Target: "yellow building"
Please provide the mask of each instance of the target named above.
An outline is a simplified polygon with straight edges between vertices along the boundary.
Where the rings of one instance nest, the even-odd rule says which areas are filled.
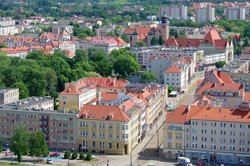
[[[82,105],[87,103],[97,97],[97,93],[100,92],[125,92],[127,88],[125,88],[127,84],[125,80],[122,80],[114,78],[91,77],[90,77],[86,78],[84,78],[68,83],[66,83],[64,91],[62,91],[59,95],[59,109],[70,110],[74,110],[78,111],[81,110]]]
[[[126,105],[122,106],[123,108],[117,106],[95,105],[84,105],[80,112],[78,116],[78,142],[80,151],[89,152],[95,152],[109,154],[128,154],[131,152],[131,148],[134,148],[138,144],[139,122],[139,111],[134,107],[126,109]]]
[[[184,126],[188,113],[188,106],[185,106],[183,105],[179,107],[173,112],[168,112],[166,116],[167,116],[164,130],[164,145],[163,149],[164,157],[168,159],[173,160],[177,159],[178,156],[183,156],[184,154],[184,138],[185,126]]]

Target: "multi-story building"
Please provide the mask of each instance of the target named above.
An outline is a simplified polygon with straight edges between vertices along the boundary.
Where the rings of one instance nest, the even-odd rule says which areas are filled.
[[[246,12],[245,8],[239,7],[241,8],[236,8],[228,7],[230,8],[225,8],[224,11],[225,18],[229,20],[245,20]]]
[[[183,66],[185,67],[181,68],[173,64],[173,65],[169,66],[171,67],[166,68],[164,75],[164,84],[168,85],[169,86],[173,86],[175,90],[176,90],[180,92],[185,91],[187,87],[188,83],[188,71],[187,67]]]
[[[2,17],[0,19],[0,25],[1,27],[10,26],[14,26],[15,24],[15,20],[12,20],[12,18]]]
[[[188,8],[184,6],[161,6],[160,9],[160,16],[161,18],[164,14],[165,15],[169,18],[178,19],[188,19]]]
[[[71,110],[75,110],[78,111],[81,109],[82,105],[87,103],[91,101],[93,99],[97,97],[97,92],[101,91],[102,92],[125,92],[127,83],[123,80],[118,79],[114,78],[109,78],[87,77],[89,78],[84,78],[70,83],[66,83],[64,91],[62,91],[59,95],[59,109]]]
[[[216,101],[215,104],[220,106],[224,108],[237,108],[239,104],[247,100],[246,99],[249,94],[245,92],[244,85],[240,83],[236,83],[229,77],[227,73],[219,71],[210,71],[205,73],[205,77],[203,81],[197,86],[195,95],[195,99],[198,100],[202,99],[205,96],[209,96],[214,101]]]
[[[233,42],[222,39],[216,29],[212,28],[208,32],[203,39],[183,38],[170,38],[165,42],[166,47],[177,48],[186,48],[190,47],[193,48],[197,48],[197,50],[203,50],[204,54],[202,62],[205,66],[212,65],[216,62],[219,61],[224,60],[228,63],[230,61],[234,59],[234,51]]]
[[[151,57],[191,57],[195,65],[198,63],[197,59],[200,54],[202,54],[202,51],[197,51],[197,49],[193,48],[169,48],[163,47],[156,46],[152,47],[146,47],[136,48],[132,50],[132,53],[134,53],[136,57],[138,62],[141,66],[141,68],[145,70]],[[192,69],[195,70],[195,69],[196,68]]]
[[[13,103],[2,105],[0,107],[0,130],[1,136],[4,140],[6,144],[9,144],[13,133],[16,128],[22,126],[26,127],[28,131],[42,131],[45,135],[46,140],[49,148],[55,150],[64,150],[68,149],[77,148],[77,117],[75,113],[71,112],[71,113],[67,112],[59,111],[54,110],[54,102],[53,98],[47,97],[32,97],[26,99],[20,100]]]
[[[193,78],[195,69],[195,63],[193,62],[191,57],[170,57],[167,56],[163,57],[151,57],[149,62],[147,66],[147,71],[149,71],[156,75],[161,83],[163,84],[164,82],[164,77],[166,69],[172,65],[173,64],[177,65],[178,67],[183,69],[188,72],[187,77],[188,75],[188,81],[189,81]]]
[[[3,104],[7,104],[18,101],[19,99],[19,89],[17,88],[3,88],[5,89],[0,89],[0,105]]]
[[[208,7],[199,8],[195,9],[195,21],[198,23],[204,23],[211,22],[215,21],[215,8],[210,6],[206,6]]]
[[[221,71],[227,72],[238,73],[248,73],[250,68],[249,67],[249,60],[245,60],[238,58],[235,59],[226,65],[221,68]]]
[[[161,23],[155,27],[146,26],[140,27],[130,27],[126,29],[125,28],[124,34],[128,36],[130,43],[130,48],[134,48],[137,47],[137,42],[142,41],[146,43],[149,47],[151,44],[151,42],[153,38],[156,40],[157,40],[161,37],[163,41],[166,41],[169,37],[169,31],[170,33],[169,26],[169,22],[167,16],[166,17],[165,15],[161,17]]]
[[[249,140],[250,132],[250,117],[249,106],[247,110],[238,109],[227,109],[219,107],[197,106],[190,105],[192,106],[181,106],[167,116],[165,128],[164,153],[166,158],[175,159],[179,156],[186,156],[195,162],[202,160],[210,162],[216,161],[217,163],[243,165],[250,165],[250,144]]]
[[[150,84],[149,86],[145,87],[145,84],[142,88],[139,84],[133,85],[135,84],[127,86],[127,90],[128,92],[136,96],[138,97],[136,98],[142,99],[145,103],[146,107],[145,114],[145,128],[146,132],[150,131],[155,123],[156,121],[160,121],[164,120],[165,112],[165,108],[167,100],[167,86],[161,86],[157,84]]]
[[[18,30],[16,26],[7,26],[1,27],[0,25],[0,36],[4,36],[13,35],[18,33]]]
[[[109,53],[113,50],[118,50],[122,48],[128,47],[128,44],[119,37],[91,37],[93,38],[88,38],[85,40],[81,40],[79,43],[80,48],[84,48],[85,49],[93,47],[101,48],[105,51]]]
[[[139,112],[135,106],[126,110],[126,106],[123,106],[123,109],[117,106],[93,105],[84,105],[78,116],[79,120],[79,124],[78,128],[79,132],[79,138],[78,142],[79,146],[79,150],[84,151],[96,152],[108,154],[130,154],[133,148],[138,144],[139,122]]]

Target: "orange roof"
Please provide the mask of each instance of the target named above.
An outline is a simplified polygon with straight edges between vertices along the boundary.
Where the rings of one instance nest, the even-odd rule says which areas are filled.
[[[244,95],[244,101],[250,101],[250,92],[245,92]]]
[[[218,107],[205,107],[195,106],[191,106],[190,110],[191,109],[201,109],[189,120],[203,120],[214,121],[239,122],[243,122],[250,123],[250,110],[248,111],[244,111],[237,109],[229,109]]]
[[[74,88],[76,87],[71,84],[67,85],[64,90],[64,92],[63,90],[60,94],[64,95],[68,94],[72,95],[70,94],[75,95],[80,95],[81,93],[78,89]]]
[[[166,123],[179,124],[185,124],[187,115],[188,113],[188,106],[184,105],[182,105],[180,106],[173,111],[173,112],[169,114],[168,112],[166,115]]]
[[[197,47],[202,43],[209,43],[213,44],[216,48],[225,48],[227,44],[228,41],[226,40],[221,39],[221,38],[217,30],[218,29],[213,28],[212,30],[211,28],[203,39],[183,38],[168,38],[165,44],[167,47],[171,46],[178,47]]]
[[[105,92],[101,93],[101,101],[110,101],[118,99],[118,93],[113,92],[103,93]]]
[[[78,116],[80,118],[92,119],[99,120],[109,120],[113,121],[128,122],[129,120],[129,118],[126,113],[121,110],[118,106],[114,106],[96,105],[83,105],[83,107],[79,113]]]
[[[151,27],[132,27],[134,28],[129,28],[125,29],[124,33],[127,35],[131,34],[135,32],[137,32],[140,40],[144,40],[147,36],[151,29]]]
[[[175,65],[172,65],[166,69],[165,72],[168,73],[181,73],[181,69],[178,69],[180,68]]]

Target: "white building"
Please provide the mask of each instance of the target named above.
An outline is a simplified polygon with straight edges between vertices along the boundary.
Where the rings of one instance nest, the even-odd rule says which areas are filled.
[[[173,48],[159,47],[155,46],[153,47],[146,47],[136,48],[132,50],[132,53],[136,55],[137,60],[143,69],[146,69],[146,67],[150,59],[150,57],[187,57],[191,57],[195,65],[197,63],[197,57],[200,51],[196,51],[198,50],[194,48]]]
[[[198,23],[202,23],[211,22],[215,21],[215,8],[208,6],[209,7],[200,8],[196,9],[195,12],[195,21]]]
[[[18,30],[16,26],[2,26],[4,27],[0,26],[0,36],[4,36],[13,35],[18,33]]]
[[[245,20],[246,12],[245,8],[226,8],[225,7],[224,12],[226,19],[231,20]]]
[[[15,20],[12,20],[12,18],[6,18],[8,17],[2,18],[0,16],[0,26],[4,27],[5,26],[14,26],[15,24]]]
[[[19,89],[17,88],[3,88],[5,89],[0,89],[0,104],[7,104],[18,101],[19,99]]]
[[[166,68],[164,75],[164,84],[167,84],[169,86],[173,86],[175,90],[179,91],[180,92],[186,89],[186,88],[188,84],[188,68],[185,66],[182,68],[175,65],[171,65],[170,67]]]
[[[79,43],[80,48],[84,48],[85,49],[93,47],[101,48],[105,51],[109,53],[113,50],[118,50],[122,48],[128,47],[128,44],[120,38],[118,36],[117,38],[113,37],[91,37],[93,38],[89,38],[86,40],[81,40]]]
[[[250,114],[249,107],[247,110],[239,109],[226,109],[218,107],[198,106],[192,105],[190,106],[181,106],[168,116],[166,120],[165,133],[164,147],[163,151],[166,158],[170,158],[172,159],[179,156],[188,156],[193,162],[197,162],[203,159],[209,162],[213,162],[214,161],[218,163],[241,165],[250,165],[250,139],[249,141],[250,133]]]
[[[164,14],[165,15],[169,18],[178,19],[188,19],[188,8],[184,6],[179,6],[181,7],[175,6],[161,6],[160,9],[160,16],[161,18]]]

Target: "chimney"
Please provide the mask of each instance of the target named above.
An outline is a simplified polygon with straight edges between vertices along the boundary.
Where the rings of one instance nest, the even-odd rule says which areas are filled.
[[[101,98],[101,92],[99,90],[98,95],[98,104],[100,104],[101,100],[102,96]]]
[[[219,70],[217,72],[218,77],[220,78],[221,75],[219,74],[221,74]]]

